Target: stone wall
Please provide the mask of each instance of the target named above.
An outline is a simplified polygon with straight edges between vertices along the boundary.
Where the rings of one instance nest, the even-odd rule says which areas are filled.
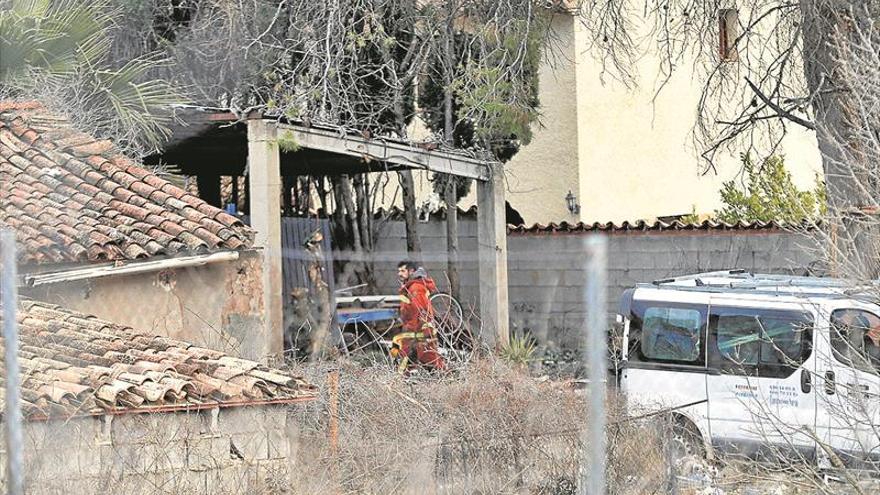
[[[776,230],[744,230],[695,230],[687,231],[665,230],[618,230],[609,235],[608,271],[608,312],[614,314],[621,292],[637,283],[697,272],[737,268],[766,273],[803,273],[813,257],[805,247],[807,239],[797,234]],[[550,348],[575,348],[580,338],[584,318],[583,303],[585,280],[583,269],[584,262],[583,233],[508,234],[509,263],[509,294],[511,329],[520,332],[529,332]],[[374,255],[377,279],[383,293],[396,293],[396,263],[406,257],[403,222],[389,222],[382,226]],[[460,245],[462,300],[467,307],[475,308],[478,303],[478,287],[476,221],[463,218],[460,222]],[[445,225],[439,221],[420,224],[424,264],[443,290],[449,289],[445,279],[446,255]]]
[[[287,407],[271,405],[183,412],[146,413],[72,418],[67,420],[37,421],[25,423],[25,477],[27,492],[37,494],[105,493],[151,494],[266,493],[271,486],[287,486],[291,482],[292,458],[296,438],[287,419]]]
[[[32,298],[57,304],[140,330],[167,336],[222,351],[234,356],[257,360],[265,358],[269,353],[270,338],[264,335],[262,285],[261,281],[262,257],[259,252],[241,252],[238,260],[210,264],[202,266],[51,284],[24,290],[23,294]]]

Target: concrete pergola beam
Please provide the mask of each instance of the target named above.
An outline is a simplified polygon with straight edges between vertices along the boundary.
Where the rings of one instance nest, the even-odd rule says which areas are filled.
[[[335,132],[331,130],[279,123],[278,128],[282,133],[289,132],[298,146],[306,148],[345,155],[407,168],[421,169],[484,181],[490,178],[489,166],[486,162],[453,153],[437,150],[427,150],[398,142],[364,138],[360,136]]]
[[[263,276],[263,302],[266,309],[265,334],[267,354],[280,354],[283,349],[282,306],[282,261],[280,193],[281,189],[279,136],[290,135],[299,147],[384,163],[395,168],[420,169],[474,179],[478,181],[478,253],[480,280],[479,288],[481,327],[480,338],[489,348],[498,349],[509,341],[508,287],[507,280],[507,246],[503,171],[500,164],[482,161],[448,152],[423,149],[396,142],[350,135],[319,128],[304,127],[268,119],[254,118],[247,121],[248,137],[248,168],[250,176],[249,196],[251,225],[257,232],[256,245],[263,249],[265,264]]]

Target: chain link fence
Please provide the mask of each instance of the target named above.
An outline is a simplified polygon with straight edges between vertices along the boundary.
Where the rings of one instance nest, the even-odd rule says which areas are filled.
[[[328,231],[320,222],[313,230],[301,229],[297,243],[282,253],[291,269],[299,270],[298,283],[284,287],[284,332],[267,333],[262,280],[266,254],[250,250],[130,263],[82,263],[59,271],[3,261],[3,328],[21,324],[22,397],[21,447],[15,447],[14,397],[4,395],[7,446],[2,455],[4,486],[13,493],[63,493],[130,491],[136,493],[270,493],[601,494],[645,494],[870,493],[868,481],[818,471],[809,459],[763,464],[741,456],[708,456],[701,436],[681,420],[682,403],[636,411],[620,389],[622,328],[609,325],[608,301],[602,301],[602,263],[594,245],[581,243],[577,249],[551,255],[555,264],[568,263],[572,270],[554,269],[555,287],[539,270],[530,268],[550,293],[535,305],[576,306],[581,345],[555,346],[552,327],[535,332],[537,319],[512,325],[510,344],[494,350],[480,343],[479,303],[469,296],[475,256],[462,256],[464,291],[456,298],[446,289],[443,253],[426,252],[424,263],[441,287],[433,296],[438,345],[448,365],[446,371],[400,373],[389,351],[392,336],[399,330],[395,264],[404,256],[398,251],[375,253],[373,276],[383,281],[379,286],[340,284],[329,273],[345,273],[346,255],[312,234]],[[301,378],[317,387],[312,400],[293,403],[269,400],[272,372]],[[106,388],[71,386],[70,369],[89,369],[120,391],[114,398],[124,408],[98,409]],[[111,323],[152,335],[146,348],[137,337],[106,339]],[[177,381],[194,362],[211,362],[210,379]],[[203,352],[200,358],[171,366],[168,353]],[[196,387],[217,386],[210,398],[182,401]],[[7,391],[14,380],[9,357],[4,361],[3,384]],[[271,354],[272,339],[284,335],[284,352]],[[234,366],[253,366],[262,378],[243,375]],[[15,350],[11,337],[4,337],[5,351]],[[88,342],[79,341],[76,332],[89,334]],[[327,348],[314,354],[316,340]],[[570,340],[575,322],[564,329]]]

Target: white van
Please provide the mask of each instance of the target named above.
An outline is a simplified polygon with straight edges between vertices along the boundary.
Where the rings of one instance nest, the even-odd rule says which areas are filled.
[[[723,451],[747,455],[800,456],[827,467],[880,458],[880,307],[864,292],[836,279],[751,274],[733,269],[641,284],[625,292],[621,302],[624,340],[623,363],[620,380],[631,414],[638,415],[660,410],[669,411],[694,447],[710,457]]]

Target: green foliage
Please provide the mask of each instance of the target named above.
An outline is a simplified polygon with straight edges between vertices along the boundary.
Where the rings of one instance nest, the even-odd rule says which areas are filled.
[[[299,143],[296,140],[292,132],[288,130],[289,131],[284,131],[277,141],[279,148],[282,152],[290,152],[290,153],[298,151],[301,147]]]
[[[484,143],[500,161],[508,161],[521,145],[530,143],[532,136],[531,125],[538,117],[538,70],[540,63],[542,30],[524,20],[513,21],[500,39],[493,37],[490,42],[491,48],[481,57],[468,58],[453,82],[453,90],[459,105],[459,113],[472,120],[475,141]],[[523,59],[519,59],[515,54],[521,51]],[[517,69],[511,72],[511,64],[516,64]]]
[[[746,181],[745,189],[739,188],[735,181],[725,182],[720,192],[725,206],[716,212],[717,219],[726,222],[779,221],[789,223],[798,223],[808,220],[814,220],[826,212],[826,193],[824,184],[817,178],[815,190],[809,191],[800,191],[792,182],[791,174],[785,169],[784,158],[780,156],[772,156],[764,160],[760,167],[755,165],[747,153],[742,159]]]
[[[692,209],[691,213],[682,217],[680,221],[685,224],[700,224],[700,216],[697,214],[695,205],[692,205]]]
[[[453,95],[453,145],[459,148],[478,148],[490,151],[496,160],[505,162],[514,156],[521,145],[530,143],[532,137],[531,124],[539,118],[538,77],[546,19],[540,15],[530,19],[520,19],[509,21],[501,31],[489,28],[472,32],[455,32],[452,45],[456,64],[452,69],[450,89]],[[444,133],[445,106],[444,101],[446,73],[442,58],[443,53],[438,53],[428,69],[428,77],[423,78],[419,96],[419,103],[429,128],[439,135]]]
[[[12,95],[29,98],[52,91],[56,92],[58,102],[68,103],[74,113],[83,112],[98,120],[95,125],[98,129],[109,128],[123,129],[147,145],[157,145],[168,132],[166,125],[170,120],[165,106],[183,101],[180,93],[167,82],[149,75],[165,62],[153,55],[133,59],[112,68],[109,58],[111,42],[107,35],[118,13],[110,8],[106,0],[87,2],[72,0],[11,0],[6,10],[0,10],[0,87]]]
[[[438,53],[429,61],[428,76],[423,78],[419,94],[419,104],[429,128],[439,135],[445,134],[445,93],[450,90],[452,95],[452,143],[456,148],[488,150],[497,161],[506,162],[516,154],[521,146],[530,142],[532,138],[531,125],[539,118],[538,77],[542,46],[548,19],[541,15],[526,16],[520,11],[523,18],[512,18],[500,28],[489,22],[484,29],[460,30],[453,33],[452,44],[454,66],[450,68],[444,64],[444,39],[438,39]],[[461,198],[469,193],[472,180],[434,176],[433,190],[444,196],[447,180],[455,181],[456,197]],[[480,16],[487,13],[476,11],[470,12],[475,25],[481,25]],[[451,81],[447,88],[447,79]]]
[[[519,337],[513,336],[507,344],[500,350],[500,357],[509,364],[522,367],[526,366],[533,361],[536,350],[536,346],[532,340],[527,336]]]
[[[38,69],[61,75],[74,73],[79,65],[93,65],[99,62],[109,46],[109,41],[103,32],[111,19],[106,12],[106,4],[98,2],[94,8],[71,0],[52,1],[48,0],[13,0],[6,9],[0,12],[0,80],[5,84],[20,82],[28,77],[29,70]]]

